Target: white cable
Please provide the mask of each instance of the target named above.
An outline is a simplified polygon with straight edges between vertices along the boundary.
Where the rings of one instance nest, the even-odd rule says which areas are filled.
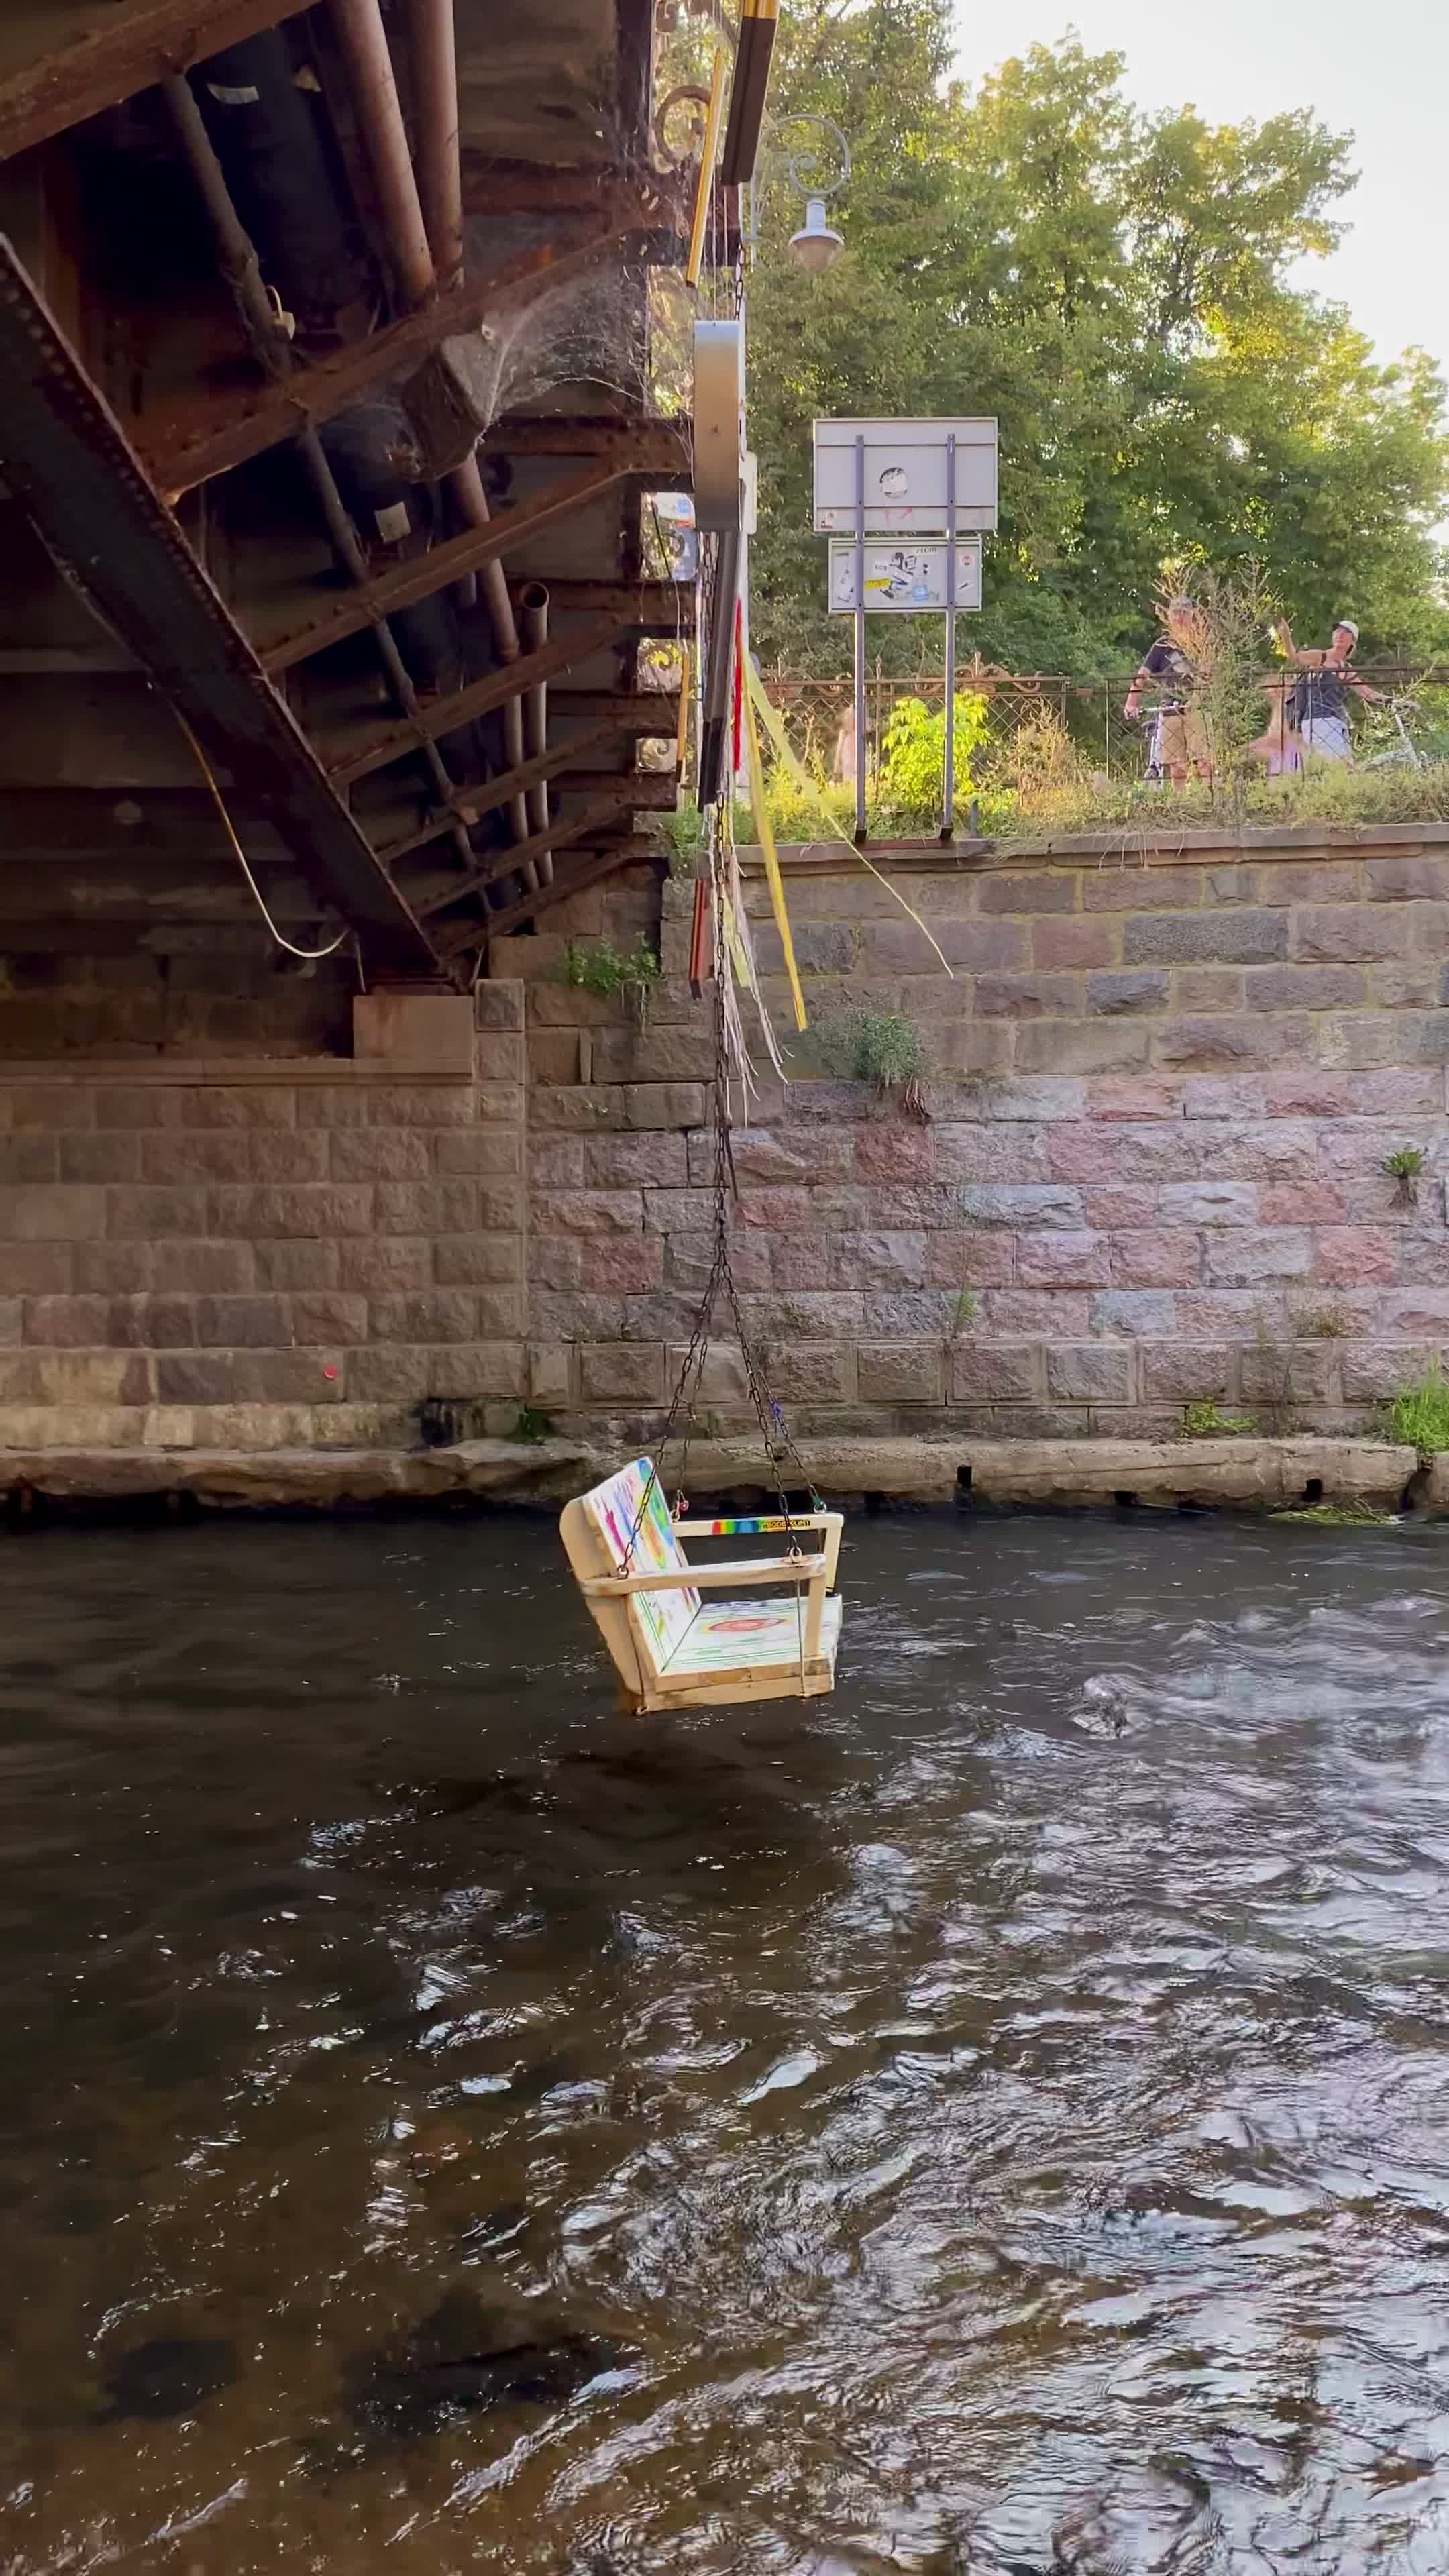
[[[280,948],[303,962],[316,962],[334,955],[352,934],[346,925],[329,945],[316,949],[302,949],[285,936],[274,920],[249,864],[208,761],[187,720],[172,703],[171,712],[185,737],[202,772],[233,851],[269,933]]]

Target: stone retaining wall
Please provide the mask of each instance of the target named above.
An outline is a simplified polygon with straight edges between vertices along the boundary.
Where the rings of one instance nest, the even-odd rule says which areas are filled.
[[[1449,1052],[1449,831],[1419,827],[1338,838],[1258,834],[1230,850],[1201,832],[1151,856],[1091,842],[1022,853],[896,853],[891,878],[939,940],[952,978],[890,895],[845,850],[786,853],[786,887],[813,1030],[797,1042],[762,882],[748,885],[766,999],[798,1080],[765,1083],[736,1144],[735,1273],[796,1427],[821,1434],[960,1426],[981,1435],[1159,1434],[1180,1426],[1186,1402],[1211,1400],[1265,1428],[1351,1429],[1449,1344],[1446,1069]],[[639,1434],[673,1381],[709,1262],[708,1015],[683,984],[691,889],[667,890],[663,980],[643,1027],[562,984],[563,934],[514,943],[527,984],[530,1148],[529,1327],[561,1419]],[[908,1011],[929,1044],[928,1126],[824,1071],[821,1029],[855,1007]],[[741,1420],[745,1388],[729,1343],[713,1353],[702,1400],[723,1426]],[[1427,1157],[1415,1205],[1400,1205],[1383,1158],[1403,1145]],[[600,896],[597,927],[633,937]]]

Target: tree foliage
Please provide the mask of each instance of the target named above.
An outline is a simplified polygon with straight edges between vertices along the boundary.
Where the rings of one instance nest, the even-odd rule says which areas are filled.
[[[841,629],[824,615],[822,546],[810,533],[810,420],[822,414],[996,413],[1002,424],[1002,520],[987,549],[987,607],[966,631],[985,656],[1012,666],[1089,674],[1130,666],[1149,626],[1163,562],[1202,559],[1226,576],[1251,558],[1305,636],[1354,614],[1365,646],[1425,652],[1449,641],[1436,533],[1449,487],[1444,385],[1422,351],[1381,367],[1343,309],[1288,283],[1293,262],[1333,246],[1352,179],[1346,143],[1304,110],[1213,128],[1190,108],[1144,116],[1122,94],[1120,54],[1089,55],[1073,36],[1006,62],[972,93],[951,78],[948,0],[795,0],[782,18],[772,113],[828,115],[850,137],[853,172],[835,207],[848,250],[824,277],[804,277],[779,255],[799,203],[777,179],[763,189],[762,248],[750,281],[750,427],[762,464],[760,529],[752,555],[752,623],[757,650],[822,670],[839,666]],[[876,620],[871,642],[888,669],[938,661],[939,630],[913,620]]]

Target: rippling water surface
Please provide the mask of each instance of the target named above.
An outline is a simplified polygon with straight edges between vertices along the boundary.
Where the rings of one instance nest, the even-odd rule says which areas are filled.
[[[831,1701],[624,1722],[547,1525],[519,1521],[41,1536],[0,1546],[0,2302],[0,2564],[13,2576],[56,2570],[678,2576],[1030,2576],[1449,2570],[1449,1538],[1441,1534],[917,1519],[859,1523],[848,1536],[843,1681]]]

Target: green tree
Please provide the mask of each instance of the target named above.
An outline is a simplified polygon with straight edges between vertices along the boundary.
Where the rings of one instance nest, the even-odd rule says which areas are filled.
[[[804,278],[779,254],[799,204],[777,180],[763,191],[762,250],[749,286],[751,437],[761,456],[761,524],[752,559],[752,632],[765,657],[838,669],[845,633],[823,611],[823,545],[810,534],[810,420],[820,413],[996,412],[1002,427],[1002,519],[987,548],[986,611],[963,624],[962,647],[1011,666],[1088,674],[1129,664],[1145,638],[1163,561],[1201,557],[1225,572],[1251,557],[1306,635],[1340,610],[1360,619],[1366,649],[1403,644],[1421,652],[1449,642],[1436,534],[1449,486],[1443,383],[1422,352],[1381,368],[1343,310],[1287,283],[1295,260],[1333,247],[1351,177],[1345,144],[1304,111],[1214,128],[1190,111],[1144,118],[1122,95],[1120,55],[1089,55],[1073,37],[1006,62],[971,95],[951,78],[947,0],[869,0],[851,11],[801,0],[782,18],[772,112],[828,114],[851,138],[852,176],[838,203],[848,251],[824,277]],[[938,623],[881,619],[872,625],[872,655],[900,674],[939,665]]]

